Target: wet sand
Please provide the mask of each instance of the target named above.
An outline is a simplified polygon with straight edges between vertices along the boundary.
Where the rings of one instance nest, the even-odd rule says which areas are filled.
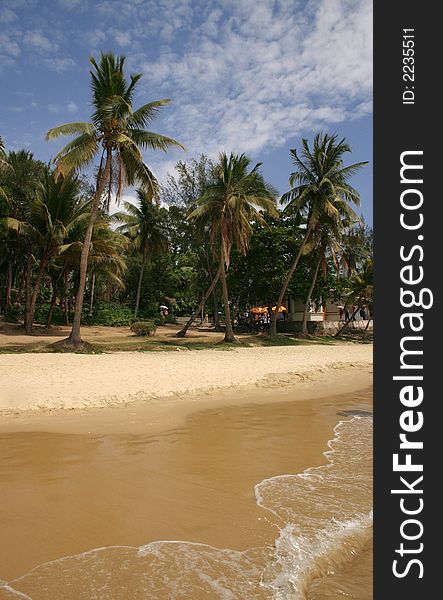
[[[283,389],[249,389],[233,396],[228,391],[189,397],[186,401],[151,404],[141,402],[119,407],[10,416],[0,422],[1,539],[0,546],[0,579],[10,581],[44,562],[106,546],[139,546],[158,540],[185,540],[238,551],[273,544],[279,532],[280,519],[257,505],[253,487],[264,479],[287,473],[302,473],[306,468],[323,465],[328,442],[338,421],[345,419],[342,411],[371,410],[371,371],[367,367],[336,373],[332,386],[330,373]],[[15,588],[31,595],[34,600],[44,599],[34,581],[30,589],[19,585]],[[0,599],[11,597],[5,588],[0,589]],[[65,591],[58,598],[80,598]],[[312,598],[334,598],[318,595]]]

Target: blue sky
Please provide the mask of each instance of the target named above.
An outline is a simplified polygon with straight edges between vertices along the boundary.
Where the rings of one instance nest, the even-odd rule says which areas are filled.
[[[353,149],[350,161],[372,160],[372,4],[366,0],[120,0],[0,0],[0,133],[9,149],[27,148],[42,160],[49,160],[61,146],[60,140],[46,144],[43,137],[48,129],[64,122],[90,120],[88,56],[97,56],[101,50],[125,54],[128,72],[143,72],[135,105],[162,98],[171,98],[172,102],[153,125],[154,130],[174,137],[185,145],[188,154],[176,151],[165,154],[146,152],[145,159],[161,181],[177,162],[204,153],[215,157],[221,150],[247,153],[253,160],[262,161],[265,177],[284,193],[291,170],[290,148],[299,147],[301,136],[311,139],[318,130],[335,132],[347,138]],[[372,224],[372,167],[371,163],[351,182],[360,190],[365,221]]]

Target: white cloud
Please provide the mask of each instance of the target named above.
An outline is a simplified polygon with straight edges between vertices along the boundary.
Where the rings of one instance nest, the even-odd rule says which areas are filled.
[[[46,54],[52,52],[56,49],[56,45],[52,42],[40,31],[33,30],[25,32],[23,39],[24,44],[28,46],[33,50],[41,54]]]
[[[6,7],[0,9],[0,23],[11,23],[18,20],[16,13],[12,10]]]
[[[56,72],[60,74],[64,73],[70,69],[75,66],[75,61],[71,58],[65,58],[53,57],[51,58],[47,58],[43,61],[46,66],[51,70]]]
[[[57,0],[57,4],[62,8],[70,10],[80,8],[83,4],[83,0]]]
[[[70,101],[65,105],[50,103],[47,106],[48,111],[52,113],[62,113],[67,112],[72,114],[77,112],[78,110],[78,106],[72,101]]]
[[[123,47],[125,46],[129,46],[131,43],[131,36],[129,32],[121,31],[117,30],[115,31],[114,32],[114,37],[118,45]]]
[[[223,149],[254,154],[282,146],[300,134],[370,114],[372,94],[372,5],[364,0],[312,0],[301,10],[293,0],[256,1],[252,11],[250,0],[226,0],[218,5],[193,3],[194,10],[201,18],[189,25],[188,18],[189,4],[178,22],[172,26],[173,35],[183,26],[187,36],[176,52],[173,44],[161,51],[156,61],[141,52],[131,58],[130,66],[145,73],[140,85],[144,93],[142,99],[153,99],[153,88],[156,98],[169,97],[174,101],[163,112],[157,130],[165,130],[184,144],[192,156],[204,152],[213,156]],[[147,157],[159,178],[166,162],[151,152]],[[174,14],[174,7],[187,4],[175,0],[169,4],[168,14]],[[178,153],[168,153],[168,160],[183,157]],[[157,14],[153,11],[153,22]]]
[[[0,56],[1,54],[5,57],[9,57],[12,63],[14,59],[19,57],[21,53],[20,47],[16,39],[18,36],[13,32],[0,31]]]

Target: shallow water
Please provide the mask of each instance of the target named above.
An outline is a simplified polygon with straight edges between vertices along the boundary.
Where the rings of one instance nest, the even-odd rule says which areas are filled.
[[[2,487],[0,561],[0,598],[29,598],[33,600],[214,599],[247,599],[369,600],[372,596],[372,512],[372,443],[371,390],[335,397],[256,405],[229,406],[192,413],[181,426],[156,434],[126,433],[98,435],[17,432],[0,435],[0,479]]]

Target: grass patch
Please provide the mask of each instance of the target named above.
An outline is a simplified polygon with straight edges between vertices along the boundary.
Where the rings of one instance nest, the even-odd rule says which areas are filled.
[[[84,342],[79,348],[74,348],[63,340],[48,343],[41,341],[22,345],[18,344],[0,347],[0,354],[19,353],[63,353],[96,354],[118,352],[159,352],[195,350],[208,350],[230,351],[240,348],[317,345],[340,345],[352,343],[372,344],[372,336],[364,339],[354,336],[348,336],[340,338],[329,336],[303,338],[280,333],[274,337],[264,334],[258,335],[241,335],[237,337],[237,343],[226,343],[222,340],[194,340],[190,338],[181,338],[159,339],[155,337],[143,338],[136,336],[130,336],[125,340]]]

